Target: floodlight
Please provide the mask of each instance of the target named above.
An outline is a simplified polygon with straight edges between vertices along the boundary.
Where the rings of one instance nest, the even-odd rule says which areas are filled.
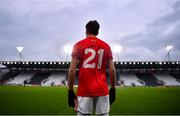
[[[171,45],[167,45],[166,48],[167,52],[171,51],[173,48],[173,46]]]
[[[21,47],[20,46],[16,47],[16,48],[19,53],[19,60],[21,60],[22,56],[22,52],[24,48],[25,47]]]
[[[19,51],[17,52],[22,52],[24,48],[25,47],[17,47],[15,48]]]
[[[120,45],[116,45],[112,47],[112,51],[115,53],[120,53],[122,50],[122,46]]]
[[[68,59],[68,55],[71,54],[72,50],[73,50],[73,46],[71,45],[65,45],[64,47],[64,51],[66,54],[66,62]]]
[[[120,45],[113,45],[112,47],[112,51],[117,54],[117,61],[119,61],[119,54],[122,50],[122,46]]]
[[[65,53],[71,53],[73,48],[71,45],[67,45],[63,47],[65,48],[64,49]]]
[[[172,45],[167,45],[166,48],[167,53],[166,58],[167,61],[171,61],[171,57],[170,52],[172,51],[173,47]]]

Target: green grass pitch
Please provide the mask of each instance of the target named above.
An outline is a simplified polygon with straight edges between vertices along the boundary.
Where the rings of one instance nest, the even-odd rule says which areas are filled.
[[[34,114],[37,115],[39,114],[44,115],[59,115],[61,114],[74,115],[76,114],[73,109],[74,108],[69,108],[67,104],[67,88],[65,87],[32,87],[12,86],[0,86],[0,115],[4,115],[6,114],[10,115],[12,114],[21,115],[19,114],[28,115]],[[151,115],[156,114],[180,114],[180,87],[128,87],[125,87],[121,88],[117,88],[117,93],[116,102],[111,106],[111,110],[110,114],[119,115],[132,114],[136,115],[145,114]]]

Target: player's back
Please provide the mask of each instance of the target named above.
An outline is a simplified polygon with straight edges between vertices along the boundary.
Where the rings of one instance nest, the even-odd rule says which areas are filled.
[[[95,37],[89,37],[81,41],[76,44],[78,53],[79,67],[79,75],[78,80],[79,78],[78,89],[78,96],[101,96],[108,95],[108,88],[106,78],[106,65],[108,60],[111,59],[112,59],[112,55],[111,50],[108,44],[107,44],[103,41]]]

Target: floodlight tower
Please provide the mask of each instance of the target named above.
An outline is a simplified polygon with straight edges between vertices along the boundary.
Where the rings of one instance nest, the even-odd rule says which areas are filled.
[[[72,50],[72,46],[71,45],[68,45],[64,46],[64,51],[66,54],[66,59],[64,60],[68,61],[69,57],[68,59],[69,54],[71,54]]]
[[[16,47],[16,48],[19,53],[19,61],[21,61],[22,57],[22,52],[24,48],[25,47],[18,47],[20,46]]]
[[[167,45],[166,48],[167,53],[166,58],[167,61],[171,61],[170,51],[171,52],[173,48],[173,46],[171,45]]]
[[[115,54],[116,52],[117,57],[117,61],[119,61],[119,54],[122,50],[122,46],[120,45],[115,45],[115,47],[114,45],[112,49]]]

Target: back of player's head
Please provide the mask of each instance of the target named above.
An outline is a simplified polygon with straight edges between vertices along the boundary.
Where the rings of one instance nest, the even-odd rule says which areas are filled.
[[[98,22],[95,20],[91,20],[93,21],[89,21],[86,25],[86,33],[89,34],[98,35],[100,26]]]

